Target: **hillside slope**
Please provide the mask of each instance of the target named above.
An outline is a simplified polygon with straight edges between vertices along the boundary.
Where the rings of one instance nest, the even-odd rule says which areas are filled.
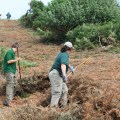
[[[8,48],[13,44],[11,43],[18,42],[20,46],[19,51],[19,52],[21,59],[30,60],[28,61],[37,62],[38,64],[38,65],[42,63],[43,65],[43,62],[45,66],[41,66],[41,69],[44,73],[47,70],[48,64],[49,61],[45,61],[49,59],[50,60],[54,55],[54,58],[59,49],[57,46],[51,45],[45,45],[41,43],[40,42],[40,38],[35,36],[34,36],[32,31],[28,29],[26,29],[21,26],[20,25],[18,21],[13,21],[1,20],[0,23],[0,46],[2,46]]]
[[[112,120],[116,120],[120,118],[120,62],[120,55],[118,54],[106,52],[96,52],[95,50],[91,51],[77,52],[74,49],[70,56],[71,62],[74,66],[79,65],[81,66],[76,69],[74,75],[69,76],[69,81],[68,85],[69,89],[69,105],[67,109],[67,111],[73,111],[77,109],[81,113],[84,120],[97,120],[97,118],[100,120],[109,120],[103,118],[107,115],[109,116],[107,117],[115,118]],[[22,68],[22,78],[29,77],[31,77],[36,73],[40,75],[47,76],[50,68],[56,56],[59,51],[61,46],[51,45],[46,45],[40,42],[40,37],[36,36],[34,36],[32,31],[28,29],[23,28],[19,23],[18,21],[14,21],[0,20],[0,46],[2,46],[8,48],[10,47],[12,43],[17,42],[21,45],[19,50],[21,59],[24,59],[29,61],[36,62],[38,66],[36,67],[30,67]],[[38,108],[42,111],[46,111],[48,109],[49,101],[50,91],[50,87],[49,87],[43,92],[40,91],[30,95],[30,97],[24,99],[18,98],[16,98],[12,108],[1,108],[0,110],[1,112],[13,110],[20,107],[20,108],[24,106],[29,104],[33,107],[37,109],[36,106],[45,106],[41,108]],[[12,119],[14,120],[16,116],[14,114]],[[81,65],[83,61],[87,61],[85,63]],[[2,116],[7,119],[8,116]],[[2,100],[4,96],[1,96]],[[34,118],[32,119],[36,120],[38,119]],[[41,105],[44,103],[46,105]],[[32,111],[27,111],[30,112]]]

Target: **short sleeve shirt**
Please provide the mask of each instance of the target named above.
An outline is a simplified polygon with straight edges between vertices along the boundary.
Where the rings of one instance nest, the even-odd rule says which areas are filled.
[[[55,60],[53,65],[52,66],[51,70],[56,69],[59,73],[60,76],[62,76],[62,72],[61,67],[62,64],[66,65],[66,73],[68,71],[69,61],[69,56],[67,52],[62,52],[64,53],[60,52],[57,56]]]
[[[4,73],[11,73],[15,74],[16,72],[16,62],[10,64],[6,63],[10,60],[15,60],[15,55],[13,50],[11,47],[10,51],[9,49],[5,55],[3,63],[3,69]]]

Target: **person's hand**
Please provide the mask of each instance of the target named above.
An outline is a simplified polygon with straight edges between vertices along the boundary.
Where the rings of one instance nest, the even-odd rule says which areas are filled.
[[[63,82],[67,82],[68,78],[67,80],[67,76],[63,76]]]
[[[74,72],[74,66],[71,66],[69,67],[71,72]]]
[[[17,60],[16,61],[20,60],[20,57],[19,57],[15,59]]]

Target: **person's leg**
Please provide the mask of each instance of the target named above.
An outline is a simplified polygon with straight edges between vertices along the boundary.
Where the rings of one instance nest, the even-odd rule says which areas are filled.
[[[68,92],[68,88],[65,82],[63,82],[62,85],[62,90],[61,103],[61,107],[65,107],[67,104],[68,99],[67,98]]]
[[[4,101],[3,102],[4,105],[9,106],[9,104],[13,98],[14,86],[14,74],[12,73],[7,73],[6,76],[6,97]]]
[[[58,71],[54,69],[54,70],[49,73],[49,77],[51,85],[52,98],[51,99],[51,107],[58,107],[58,103],[61,96],[62,88],[62,80],[60,76],[59,75]]]
[[[17,95],[16,94],[17,89],[18,91],[19,84],[18,86],[18,82],[15,78],[17,77],[14,77],[14,87],[13,96]]]

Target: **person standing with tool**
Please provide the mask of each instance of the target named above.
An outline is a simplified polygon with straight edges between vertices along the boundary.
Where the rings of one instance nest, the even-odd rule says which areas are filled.
[[[3,105],[6,106],[10,107],[8,106],[10,106],[10,102],[11,102],[13,98],[15,93],[13,92],[15,92],[15,88],[17,84],[17,82],[15,78],[16,71],[17,69],[16,62],[20,60],[20,59],[18,56],[17,59],[15,53],[17,52],[18,48],[18,43],[14,43],[11,47],[11,49],[6,52],[3,63],[3,71],[6,77],[6,97],[3,101]]]
[[[68,88],[66,83],[67,81],[67,72],[69,67],[73,73],[74,69],[73,67],[69,65],[69,54],[71,51],[73,47],[72,43],[70,42],[65,42],[65,43],[60,52],[57,56],[51,69],[49,73],[49,77],[51,85],[51,90],[52,94],[51,103],[50,102],[51,106],[51,110],[52,108],[55,109],[58,107],[58,103],[61,97],[62,100],[61,107],[65,107],[67,104],[67,100]]]

